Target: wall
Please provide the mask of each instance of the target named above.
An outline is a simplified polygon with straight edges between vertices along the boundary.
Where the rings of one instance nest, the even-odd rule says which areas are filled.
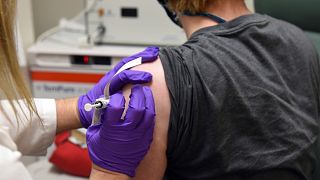
[[[245,0],[248,7],[251,11],[254,11],[254,0]]]
[[[33,20],[32,9],[31,0],[22,0],[18,1],[18,17],[19,27],[22,39],[23,39],[23,43],[24,47],[30,46],[34,41],[34,25]]]
[[[49,29],[57,25],[58,25],[60,18],[64,17],[66,18],[70,18],[75,16],[76,15],[83,9],[84,5],[84,0],[32,0],[33,14],[34,19],[35,35],[37,37],[44,32]]]
[[[26,48],[27,48],[34,43],[35,36],[34,35],[34,25],[33,20],[32,9],[31,0],[18,0],[17,15],[18,24],[17,41],[18,48],[19,62],[21,69],[28,84],[29,84],[29,75],[27,67],[27,64],[24,52],[25,52]]]

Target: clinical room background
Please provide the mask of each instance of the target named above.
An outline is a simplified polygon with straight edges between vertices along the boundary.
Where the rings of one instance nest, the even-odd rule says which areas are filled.
[[[85,7],[85,0],[18,0],[18,26],[20,34],[19,41],[22,41],[23,47],[24,52],[20,52],[22,58],[20,58],[20,64],[27,80],[30,85],[32,80],[29,75],[28,62],[30,58],[28,54],[30,51],[30,47],[34,46],[38,38],[46,32],[55,27],[60,23],[62,19],[71,19],[79,14]],[[50,152],[54,150],[50,148],[48,155],[45,157],[23,157],[22,161],[23,161],[26,166],[30,168],[33,173],[43,173],[37,170],[42,166],[39,162],[44,161],[46,162],[50,155]],[[320,33],[308,32],[312,30],[308,30],[307,34],[314,40],[320,52]],[[253,11],[255,11],[254,0],[246,0],[248,7]],[[76,180],[81,178],[70,177],[67,175],[60,175],[58,176],[70,180]],[[123,54],[130,54],[131,50],[125,53]],[[136,50],[134,47],[132,51]],[[43,169],[46,165],[42,167]]]

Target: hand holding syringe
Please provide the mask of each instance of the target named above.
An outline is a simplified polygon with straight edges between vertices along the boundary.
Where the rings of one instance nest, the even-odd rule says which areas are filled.
[[[150,73],[141,71],[127,70],[133,67],[139,65],[146,62],[151,62],[157,59],[159,52],[159,48],[155,47],[149,47],[141,52],[131,56],[123,59],[111,70],[91,89],[87,93],[83,95],[78,97],[78,109],[81,123],[84,128],[87,128],[91,125],[96,123],[94,122],[99,122],[100,118],[99,114],[105,112],[102,110],[107,107],[109,96],[109,92],[113,94],[119,90],[121,90],[124,85],[129,84],[141,84],[151,82],[152,76]],[[97,99],[102,98],[100,97],[104,97],[102,101]]]
[[[93,108],[97,110],[106,108],[107,104],[109,103],[109,99],[101,98],[97,99],[96,100],[93,104],[87,103],[85,104],[84,109],[88,112],[92,110]],[[122,66],[116,73],[113,77],[117,75],[121,72],[127,69],[129,69],[135,66],[142,64],[142,59],[143,58],[139,57],[135,59],[131,61],[130,61]],[[107,84],[107,88],[105,92],[106,93],[105,96],[108,97],[109,97],[109,90],[108,85],[110,84]]]
[[[110,81],[106,86],[105,88],[104,95],[102,98],[96,99],[96,100],[93,104],[87,103],[86,103],[84,107],[85,111],[89,112],[94,109],[94,115],[91,124],[97,124],[100,120],[101,113],[104,108],[106,108],[109,102],[109,91]],[[114,77],[124,70],[129,69],[142,63],[142,58],[140,57],[137,58],[123,65],[116,73],[113,77]]]
[[[91,124],[97,124],[100,120],[101,110],[102,110],[107,107],[108,103],[109,103],[109,99],[101,98],[97,99],[96,100],[93,104],[87,103],[84,107],[85,111],[89,112],[94,109],[94,113]]]

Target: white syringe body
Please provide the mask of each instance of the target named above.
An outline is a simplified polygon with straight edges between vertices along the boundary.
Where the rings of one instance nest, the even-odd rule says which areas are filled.
[[[93,108],[96,109],[102,109],[106,108],[107,104],[109,103],[109,99],[101,98],[97,99],[96,99],[95,103],[91,104],[89,103],[85,104],[84,109],[88,112],[92,110]]]

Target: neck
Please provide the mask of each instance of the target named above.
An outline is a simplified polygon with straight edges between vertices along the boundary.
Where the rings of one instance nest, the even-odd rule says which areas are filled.
[[[223,0],[221,1],[217,0],[210,3],[207,7],[206,12],[216,15],[222,18],[227,21],[234,19],[243,15],[250,14],[252,13],[247,7],[244,1],[242,0]],[[196,31],[202,28],[217,25],[218,23],[214,21],[209,18],[200,16],[191,16],[181,15],[179,18],[185,32],[188,38]]]

